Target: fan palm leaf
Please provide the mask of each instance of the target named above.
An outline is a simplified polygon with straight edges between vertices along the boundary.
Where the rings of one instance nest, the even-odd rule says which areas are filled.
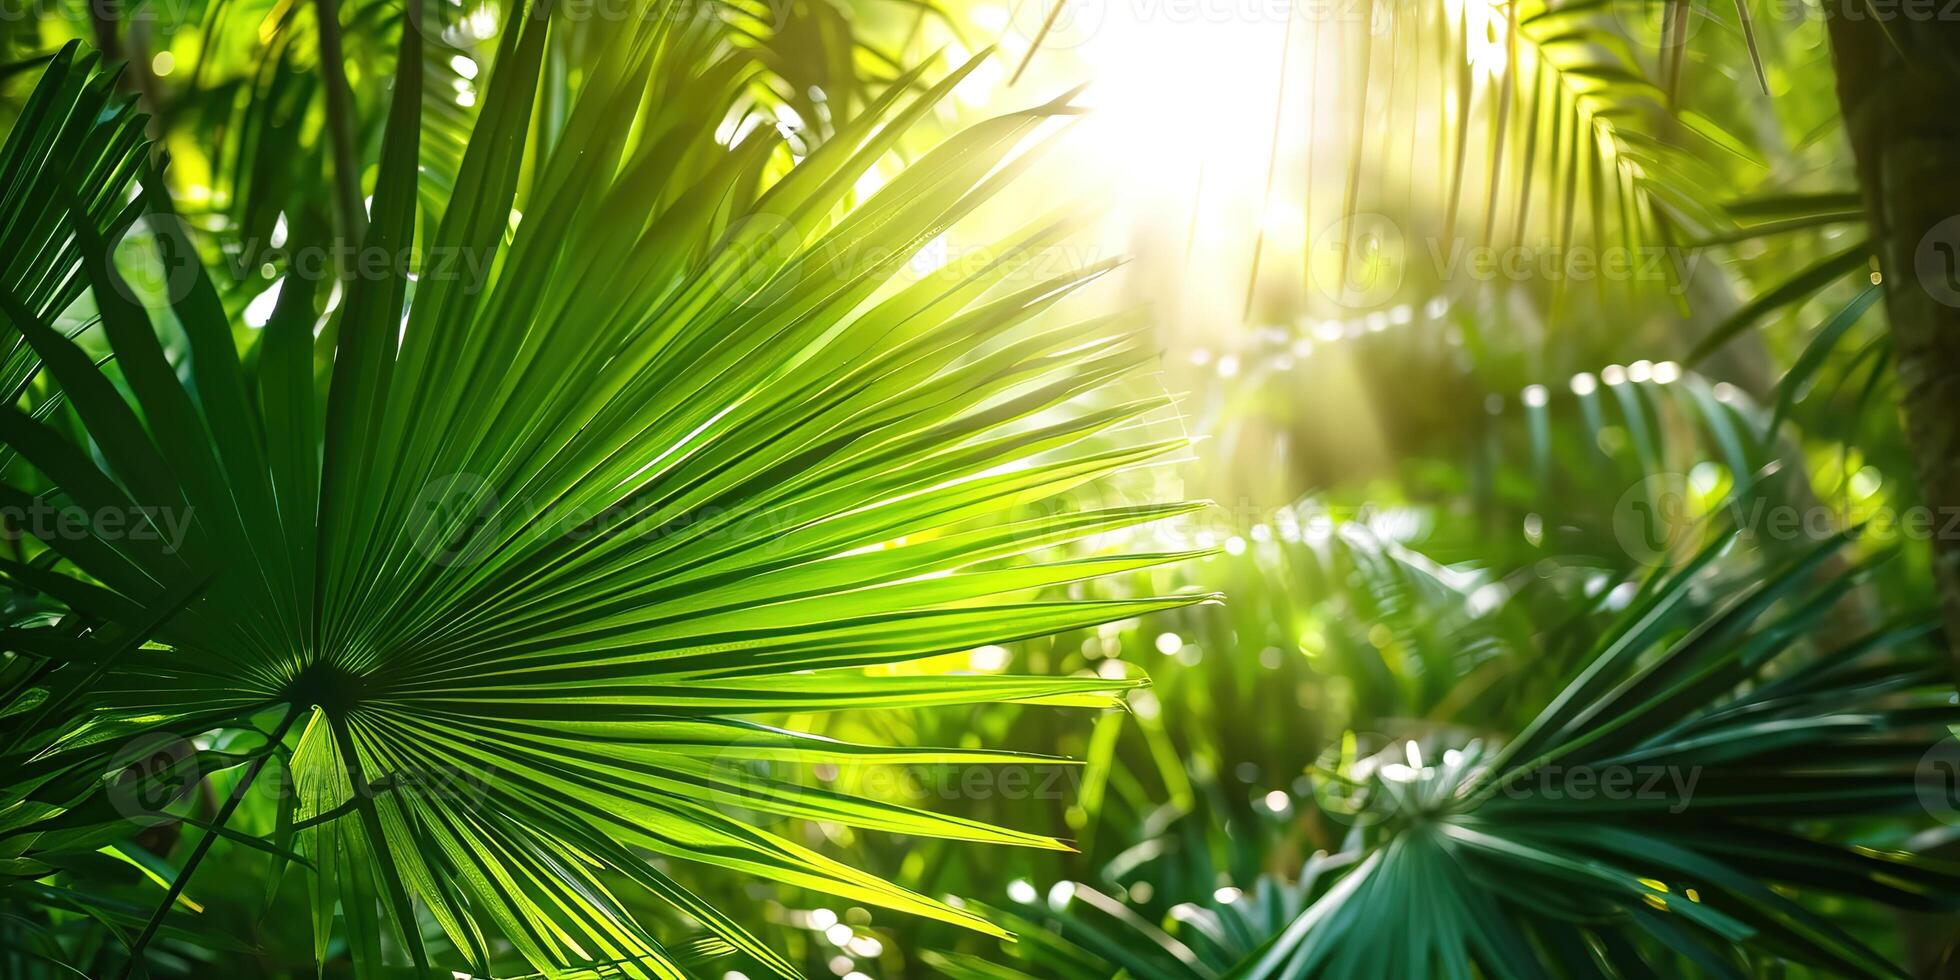
[[[1845,544],[1836,538],[1754,582],[1726,583],[1716,560],[1731,542],[1723,537],[1677,569],[1652,578],[1590,660],[1517,736],[1499,747],[1408,743],[1346,765],[1332,809],[1350,812],[1364,842],[1351,872],[1233,976],[1274,977],[1385,975],[1638,976],[1679,963],[1718,976],[1747,976],[1749,957],[1765,954],[1852,976],[1902,976],[1901,970],[1798,898],[1833,894],[1918,910],[1952,909],[1960,900],[1960,870],[1910,856],[1811,836],[1816,822],[1853,814],[1911,812],[1921,805],[1914,767],[1955,718],[1927,627],[1913,622],[1885,628],[1805,662],[1790,654],[1865,569],[1811,587],[1812,572]],[[1705,588],[1722,600],[1703,616],[1692,594]]]
[[[767,176],[773,132],[714,140],[740,79],[675,63],[689,39],[652,10],[598,51],[556,142],[524,172],[549,10],[541,5],[511,22],[449,200],[422,255],[486,258],[487,284],[398,261],[415,241],[422,40],[404,30],[366,249],[389,260],[346,287],[325,400],[313,394],[313,283],[290,273],[248,372],[206,276],[173,300],[189,351],[182,377],[87,226],[81,251],[119,372],[114,380],[10,291],[0,299],[77,410],[85,442],[6,409],[0,434],[58,489],[23,502],[129,514],[143,533],[45,533],[44,588],[73,611],[58,624],[15,632],[12,647],[88,677],[84,712],[10,731],[26,793],[69,794],[100,770],[104,740],[262,723],[271,739],[238,788],[290,743],[296,849],[310,863],[319,956],[338,930],[365,974],[397,948],[421,968],[445,958],[488,973],[498,937],[539,970],[601,968],[633,976],[683,976],[679,954],[626,912],[614,888],[642,888],[775,974],[796,972],[763,943],[645,858],[688,860],[998,933],[980,917],[850,868],[744,819],[757,813],[952,839],[1060,848],[1052,838],[753,775],[745,765],[917,758],[968,764],[1019,763],[1015,753],[897,749],[844,743],[762,726],[749,718],[788,711],[1007,701],[1113,706],[1133,679],[879,675],[861,669],[1139,615],[1205,598],[1046,599],[1043,589],[1181,558],[1173,553],[1058,553],[1055,546],[1189,511],[1183,503],[1046,514],[1023,506],[1150,459],[1182,443],[1089,438],[1166,409],[1165,398],[1080,397],[1109,387],[1153,355],[1106,319],[1037,331],[1030,322],[1103,268],[1035,276],[1029,260],[1070,225],[1041,219],[958,273],[899,279],[911,254],[1033,162],[1024,145],[1066,102],[988,120],[950,138],[867,202],[849,207],[852,183],[964,76],[964,68],[924,91],[907,77],[778,180]],[[152,177],[146,205],[169,212]]]

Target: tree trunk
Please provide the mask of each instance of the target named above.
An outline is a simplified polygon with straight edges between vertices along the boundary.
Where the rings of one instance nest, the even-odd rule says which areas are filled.
[[[149,59],[147,23],[132,22],[127,33],[128,44],[119,32],[118,13],[125,7],[114,0],[85,0],[94,43],[101,58],[100,67],[108,69],[122,62],[123,70],[117,81],[118,89],[138,96],[140,108],[149,114],[147,133],[151,138],[161,140],[166,130],[160,90]]]
[[[1863,0],[1826,0],[1827,18],[1836,67],[1838,93],[1869,221],[1872,247],[1882,274],[1907,438],[1914,453],[1923,503],[1934,509],[1933,562],[1948,644],[1960,678],[1960,540],[1942,532],[1949,519],[1960,514],[1960,22],[1942,19],[1940,5]]]

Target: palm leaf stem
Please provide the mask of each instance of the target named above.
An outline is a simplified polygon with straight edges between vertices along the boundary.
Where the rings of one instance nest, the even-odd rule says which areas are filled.
[[[181,869],[176,875],[142,931],[130,946],[127,960],[119,977],[127,980],[141,961],[144,949],[160,928],[166,915],[176,902],[193,874],[263,768],[273,753],[268,751],[258,755],[252,760],[226,800],[210,823],[210,828],[199,840]],[[297,707],[290,704],[270,737],[268,749],[281,743],[300,713]]]

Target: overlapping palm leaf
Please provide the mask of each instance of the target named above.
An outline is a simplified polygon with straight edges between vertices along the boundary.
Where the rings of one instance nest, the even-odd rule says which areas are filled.
[[[216,240],[207,260],[222,254],[235,273],[217,284],[229,309],[239,309],[266,290],[299,250],[358,244],[387,109],[387,78],[404,19],[401,3],[342,0],[292,3],[261,0],[215,0],[175,4],[125,28],[134,72],[163,130],[191,166],[172,176],[181,207]],[[716,57],[739,64],[749,103],[796,121],[798,145],[805,149],[826,137],[832,126],[856,113],[900,71],[869,33],[828,0],[769,5],[703,0],[669,5],[663,14],[716,41]],[[425,222],[441,215],[484,94],[476,72],[498,49],[509,5],[493,0],[468,0],[417,8],[425,77],[420,154],[423,166],[421,211]],[[621,5],[573,5],[549,43],[539,84],[544,101],[534,147],[546,147],[559,135],[584,56],[635,14]],[[147,63],[152,50],[179,56],[196,49],[195,69],[158,77]],[[78,11],[56,11],[49,19],[82,16]],[[85,35],[89,25],[75,22],[66,28]]]
[[[1679,244],[1683,223],[1699,234],[1730,222],[1707,202],[1710,190],[1730,184],[1730,177],[1689,150],[1735,152],[1742,144],[1711,118],[1675,107],[1649,73],[1612,4],[1597,1],[1557,4],[1523,0],[1437,5],[1370,0],[1337,8],[1301,3],[1290,8],[1280,66],[1307,64],[1305,99],[1277,91],[1272,159],[1298,152],[1305,172],[1302,222],[1312,243],[1304,265],[1291,268],[1344,308],[1381,308],[1411,299],[1410,292],[1448,286],[1449,272],[1431,266],[1425,248],[1453,257],[1478,244],[1564,256],[1573,248],[1652,252]],[[1260,233],[1255,244],[1246,313],[1254,311],[1257,286],[1288,281],[1288,266]],[[1312,132],[1305,147],[1287,147],[1288,133]],[[1279,169],[1268,171],[1266,197],[1275,199]],[[1552,282],[1553,295],[1563,297],[1567,276]]]
[[[1851,573],[1815,586],[1811,573],[1845,542],[1834,540],[1756,582],[1726,586],[1727,574],[1710,577],[1729,541],[1723,538],[1677,570],[1652,578],[1591,660],[1518,736],[1501,746],[1408,743],[1344,766],[1346,789],[1338,795],[1365,837],[1354,870],[1234,976],[1275,977],[1380,975],[1635,976],[1688,968],[1720,976],[1747,976],[1752,954],[1799,961],[1849,976],[1898,976],[1899,968],[1812,909],[1817,895],[1847,896],[1910,909],[1950,909],[1960,902],[1960,870],[1815,835],[1816,822],[1854,813],[1910,812],[1921,805],[1913,768],[1955,715],[1934,651],[1916,623],[1888,628],[1800,663],[1791,653],[1859,576]],[[1723,598],[1709,613],[1695,613],[1703,589]]]
[[[78,56],[79,46],[71,41],[48,62],[0,151],[0,248],[8,257],[0,281],[23,304],[46,320],[66,310],[83,291],[80,248],[63,201],[79,190],[87,191],[77,203],[98,235],[115,242],[139,212],[127,202],[126,190],[136,178],[148,142],[144,134],[144,116],[137,112],[131,97],[114,92],[115,74],[95,71],[95,55]],[[0,370],[0,389],[8,403],[19,400],[38,371],[38,358],[18,333],[10,329],[0,339],[8,347]]]
[[[1105,706],[1134,682],[1099,678],[878,676],[862,668],[1107,621],[1200,600],[1198,594],[1117,600],[1039,599],[1041,589],[1179,558],[1166,553],[1058,553],[1055,546],[1188,511],[1183,503],[1050,513],[1022,506],[1155,457],[1180,443],[1087,440],[1167,407],[1163,398],[1079,400],[1153,357],[1105,320],[1036,330],[1029,322],[1102,269],[1038,278],[1027,260],[1069,228],[1044,219],[995,247],[992,260],[905,281],[909,256],[1031,163],[1028,137],[1070,108],[1060,102],[986,121],[953,137],[854,210],[844,205],[854,181],[964,75],[957,72],[923,92],[907,78],[778,180],[764,178],[775,134],[766,126],[725,147],[714,135],[741,79],[695,62],[675,18],[637,17],[597,52],[559,138],[532,170],[523,165],[549,13],[537,7],[509,25],[448,205],[428,243],[415,241],[421,38],[405,31],[366,249],[489,258],[487,284],[424,266],[353,280],[338,307],[329,393],[313,395],[314,284],[290,274],[247,371],[208,278],[172,299],[189,357],[173,366],[146,311],[126,298],[98,234],[77,229],[114,360],[113,378],[9,291],[4,310],[41,356],[86,426],[86,445],[8,408],[0,434],[57,487],[47,500],[136,516],[143,533],[46,534],[37,585],[73,610],[59,625],[12,633],[13,648],[87,671],[86,716],[17,731],[30,777],[71,788],[100,761],[103,741],[149,730],[188,734],[256,719],[291,749],[297,850],[311,863],[318,953],[338,927],[363,973],[389,957],[488,971],[500,940],[540,970],[599,965],[624,975],[682,976],[681,966],[610,888],[642,887],[768,970],[792,976],[787,961],[644,859],[663,854],[997,932],[981,918],[859,872],[742,820],[755,812],[901,833],[1054,848],[1054,839],[754,775],[743,763],[1014,762],[1015,754],[852,745],[756,725],[744,715],[1005,700]]]
[[[1316,853],[1286,874],[1260,873],[1243,887],[1216,885],[1221,879],[1211,857],[1245,835],[1265,833],[1209,806],[1153,825],[1164,833],[1127,848],[1098,870],[1097,881],[1060,881],[1044,886],[1024,881],[1009,885],[1006,905],[984,907],[989,918],[1010,925],[1018,939],[992,955],[952,952],[928,953],[928,962],[940,973],[958,980],[1013,980],[1033,976],[1088,980],[1125,976],[1158,980],[1214,980],[1255,954],[1329,888],[1358,857],[1354,851]],[[1217,799],[1217,787],[1207,787],[1201,796]],[[1268,825],[1285,822],[1269,813]]]

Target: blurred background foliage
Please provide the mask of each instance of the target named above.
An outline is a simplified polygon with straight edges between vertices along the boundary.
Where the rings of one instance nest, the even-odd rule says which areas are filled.
[[[1807,3],[1483,0],[1215,3],[1133,0],[731,0],[702,4],[702,41],[747,81],[726,127],[779,126],[785,169],[913,64],[995,49],[918,138],[923,146],[966,118],[1042,100],[1084,81],[1093,115],[1059,128],[1050,158],[996,210],[927,245],[913,264],[921,276],[1059,201],[1093,215],[1054,259],[1059,270],[1123,254],[1130,261],[1055,313],[1136,310],[1162,350],[1161,370],[1139,384],[1177,399],[1143,425],[1198,439],[1189,455],[1041,506],[1090,507],[1191,495],[1217,506],[1145,530],[1156,545],[1215,549],[1209,558],[1067,589],[1138,595],[1216,589],[1227,601],[890,669],[1150,677],[1124,710],[1087,713],[1012,704],[770,719],[846,740],[995,748],[1066,755],[1079,766],[806,769],[774,774],[1073,839],[1074,853],[901,839],[815,822],[784,831],[859,868],[990,914],[1022,936],[1012,944],[783,887],[668,870],[772,940],[813,977],[1200,977],[1442,973],[1449,956],[1340,966],[1310,959],[1318,929],[1302,915],[1369,858],[1368,785],[1386,764],[1459,779],[1442,754],[1516,739],[1614,637],[1660,575],[1707,557],[1658,636],[1694,636],[1748,586],[1854,526],[1867,530],[1801,568],[1777,616],[1816,612],[1779,640],[1769,679],[1926,614],[1934,602],[1924,536],[1900,518],[1918,504],[1834,83],[1821,11]],[[129,64],[115,85],[142,109],[206,263],[235,273],[224,301],[249,331],[270,317],[283,254],[342,239],[367,218],[402,7],[391,0],[44,0],[0,19],[0,115],[18,114],[46,56],[72,37]],[[1885,633],[1917,695],[1857,690],[1914,737],[1896,752],[1825,742],[1808,751],[1863,759],[1858,777],[1891,779],[1887,805],[1821,805],[1854,777],[1820,771],[1753,817],[1835,844],[1960,859],[1947,812],[1920,807],[1912,788],[1953,704],[1936,634]],[[302,976],[315,970],[298,870],[255,848],[220,843],[192,893],[219,930],[153,948],[157,975]],[[1953,975],[1952,880],[1927,871],[1929,899],[1907,914],[1872,882],[1895,872],[1844,869],[1790,844],[1780,879],[1767,837],[1749,872],[1913,975]],[[1789,976],[1885,970],[1857,958],[1823,963],[1799,942],[1707,946],[1648,932],[1519,932],[1552,974]],[[467,0],[432,15],[421,148],[425,221],[439,217],[507,11]],[[602,18],[566,18],[548,44],[533,146],[550,146]],[[103,870],[143,913],[142,854],[164,861],[182,846],[183,824],[144,830],[134,860]],[[1400,920],[1347,924],[1351,948],[1448,943]],[[79,913],[60,921],[68,958],[113,941]],[[254,794],[233,822],[247,836],[274,832],[277,806]],[[195,815],[228,792],[221,773],[182,805]],[[710,977],[749,969],[708,949],[698,969]],[[1771,533],[1761,515],[1791,510],[1816,523]],[[1743,676],[1683,710],[1752,688]],[[1843,586],[1813,611],[1797,594]]]

